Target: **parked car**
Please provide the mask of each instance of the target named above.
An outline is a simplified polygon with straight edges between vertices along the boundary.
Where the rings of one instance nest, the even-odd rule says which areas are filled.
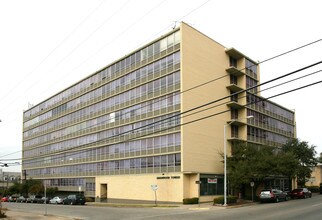
[[[42,204],[47,203],[48,204],[51,198],[49,197],[43,197],[37,201],[37,203],[41,203]]]
[[[28,197],[26,202],[29,203],[29,202],[32,203],[38,203],[38,201],[40,201],[42,197],[41,195],[31,195],[29,198]]]
[[[263,202],[278,202],[283,200],[286,201],[290,198],[289,197],[287,193],[282,191],[283,190],[273,189],[266,189],[262,190],[259,196],[260,201]]]
[[[2,197],[1,200],[1,202],[8,202],[9,200],[9,198],[7,197]]]
[[[84,205],[86,203],[84,195],[78,194],[72,194],[74,195],[68,195],[65,199],[64,197],[63,202],[64,206],[66,204],[74,205],[79,204]]]
[[[23,196],[21,196],[17,198],[16,201],[17,203],[21,202],[19,203],[26,202],[26,198]]]
[[[311,198],[312,196],[312,195],[311,191],[306,188],[298,188],[296,189],[295,189],[290,192],[289,191],[289,195],[292,199],[297,198],[303,198],[303,199],[307,198]]]
[[[19,196],[17,195],[13,195],[8,198],[8,202],[16,202],[16,201]]]
[[[26,198],[26,203],[32,203],[32,198],[33,200],[34,196],[28,196],[30,197]]]
[[[62,204],[63,202],[63,198],[58,196],[55,197],[51,199],[50,199],[49,203],[52,204]]]

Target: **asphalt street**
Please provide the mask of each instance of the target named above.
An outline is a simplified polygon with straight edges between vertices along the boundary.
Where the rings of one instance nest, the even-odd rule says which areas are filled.
[[[47,205],[47,215],[52,216],[69,219],[97,220],[116,219],[116,220],[123,219],[140,220],[138,219],[150,220],[185,219],[183,220],[196,219],[234,219],[257,220],[261,219],[265,220],[271,219],[314,220],[322,218],[322,195],[316,193],[312,198],[306,199],[298,199],[277,203],[266,203],[262,204],[258,203],[251,205],[239,207],[229,208],[213,206],[209,202],[208,204],[194,205],[181,205],[177,207],[140,207],[116,207],[87,205],[83,206],[57,205]],[[38,218],[45,215],[45,204],[4,203],[3,206],[7,208],[13,213],[24,213],[30,220],[33,215],[37,215],[37,219],[47,219],[49,218]]]

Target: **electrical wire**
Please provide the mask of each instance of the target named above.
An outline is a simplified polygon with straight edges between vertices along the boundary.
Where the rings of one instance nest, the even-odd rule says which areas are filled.
[[[169,120],[171,118],[177,117],[178,115],[182,115],[195,110],[206,106],[225,99],[237,94],[237,93],[235,93],[233,94],[225,97],[202,105],[191,109],[174,116],[158,121],[132,130],[127,132],[122,133],[108,138],[106,139],[110,139],[121,136],[122,135],[127,133],[131,133],[136,130],[140,130],[145,127],[151,126],[151,125],[159,123],[163,121]],[[322,61],[315,63],[299,69],[283,75],[279,77],[273,79],[249,88],[240,92],[237,92],[239,93],[254,89],[255,88],[280,79],[291,75],[304,70],[310,68],[314,66],[322,63]],[[77,149],[71,148],[60,151],[57,151],[51,154],[41,155],[42,157],[64,153]],[[91,142],[90,145],[97,142],[102,142],[102,140],[98,140],[100,141]],[[36,157],[40,158],[40,155]],[[293,80],[290,81],[294,81],[294,78]],[[76,147],[79,148],[79,146]],[[90,151],[92,149],[91,147]]]
[[[84,18],[78,25],[77,24],[74,28],[69,34],[54,47],[55,48],[51,50],[40,62],[34,69],[30,72],[20,81],[15,85],[13,86],[11,90],[10,90],[4,95],[0,98],[1,101],[3,101],[2,99],[5,97],[9,97],[7,96],[11,93],[28,78],[47,60],[60,46],[64,44],[66,40],[70,38],[76,31],[79,27],[81,27],[83,23],[97,11],[105,1],[103,0]]]
[[[266,59],[262,61],[258,62],[258,64],[261,64],[277,58],[290,53],[306,47],[322,41],[322,39],[320,39],[309,43],[305,44],[293,49],[287,51],[274,56]],[[183,91],[179,92],[179,94],[183,94],[184,93],[200,87],[216,81],[226,77],[230,75],[226,74],[221,76],[200,84],[187,89]],[[144,106],[141,106],[135,109],[132,109],[121,114],[116,117],[115,119],[118,119],[134,110],[134,111],[139,109],[142,108],[147,107],[150,103],[149,103]],[[151,103],[153,104],[155,104],[161,101],[162,100],[156,100]],[[236,72],[238,71],[242,71],[246,69],[246,68],[247,67],[236,70]],[[103,124],[104,123],[108,121],[106,121],[99,122]],[[255,65],[255,64],[252,65],[248,67],[251,67]],[[95,126],[94,124],[93,126]],[[86,129],[88,129],[87,127]]]
[[[192,123],[194,123],[222,114],[230,111],[231,110],[226,110],[220,112],[205,116],[206,117],[199,118],[194,120],[179,124],[180,125],[175,125],[171,127],[165,128],[153,133],[158,133],[176,128],[176,127],[188,125]],[[279,96],[283,95],[300,90],[308,87],[322,83],[322,79],[321,81],[317,81],[313,83],[309,84],[293,89],[283,92],[270,96],[271,97],[261,99],[260,101],[262,101],[268,100]],[[258,101],[253,101],[242,106],[244,107],[257,103]],[[76,164],[64,164],[60,166],[69,166],[74,165]],[[23,164],[28,164],[37,163],[37,162],[29,162]],[[114,143],[112,144],[107,144],[106,146],[117,144],[119,143]],[[129,141],[130,140],[128,140],[120,142],[121,143]],[[136,138],[138,137],[131,139],[132,140],[138,139]],[[93,150],[91,149],[85,149],[86,151],[89,150]],[[89,162],[87,163],[92,163],[93,161]],[[141,135],[140,137],[137,138],[141,138]],[[152,134],[147,134],[150,135]]]

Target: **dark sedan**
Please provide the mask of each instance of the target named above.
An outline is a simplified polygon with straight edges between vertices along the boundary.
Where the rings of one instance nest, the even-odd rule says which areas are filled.
[[[76,194],[74,195],[70,195],[65,198],[64,198],[62,203],[65,205],[68,204],[72,205],[76,205],[79,204],[84,205],[86,202],[84,195]]]
[[[259,196],[260,201],[263,202],[278,202],[283,200],[286,201],[289,199],[288,194],[280,190],[276,189],[265,189],[263,190],[262,190]]]
[[[295,189],[290,192],[289,191],[289,195],[292,199],[297,198],[303,198],[303,199],[307,198],[311,198],[312,196],[312,195],[311,191],[306,188],[298,188],[296,189]]]
[[[47,197],[43,197],[36,202],[38,203],[43,203],[41,204],[47,203],[48,204],[51,198]]]

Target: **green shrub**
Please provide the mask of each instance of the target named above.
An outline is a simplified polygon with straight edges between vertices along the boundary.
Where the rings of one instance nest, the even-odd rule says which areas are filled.
[[[2,208],[2,203],[0,200],[0,218],[6,218],[7,217],[5,213]]]
[[[91,197],[85,197],[85,201],[88,202],[94,202],[94,199]]]
[[[199,198],[195,197],[193,198],[187,198],[183,199],[183,204],[198,204],[199,200]]]
[[[244,199],[246,200],[250,200],[251,201],[252,200],[252,196],[250,195],[246,195]],[[253,197],[253,201],[256,201],[254,202],[259,201],[259,197],[254,194]]]
[[[237,201],[237,197],[235,196],[227,196],[227,204],[236,203]],[[219,196],[221,197],[214,198],[214,204],[224,204],[224,198],[223,196]]]
[[[316,193],[320,192],[319,186],[307,186],[307,187],[312,193]]]

